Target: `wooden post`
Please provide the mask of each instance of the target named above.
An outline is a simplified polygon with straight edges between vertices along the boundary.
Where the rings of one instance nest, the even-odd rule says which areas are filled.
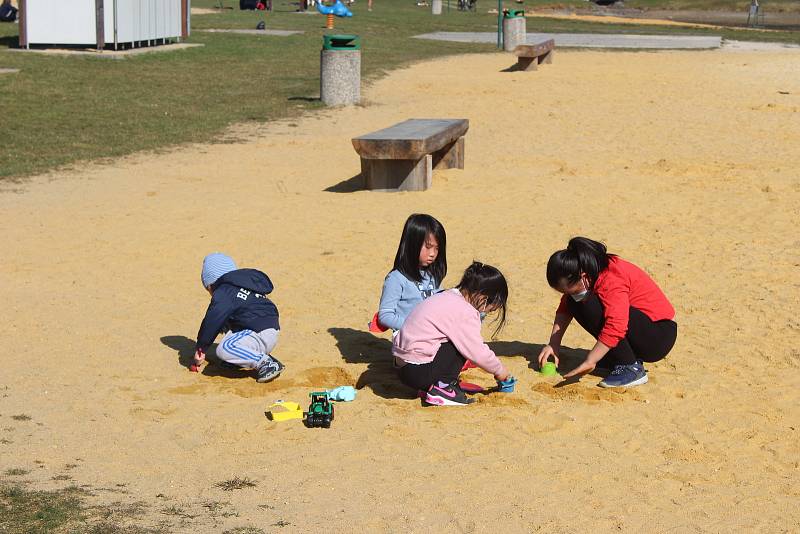
[[[96,10],[96,42],[97,50],[103,50],[105,45],[104,22],[105,22],[104,15],[104,0],[95,0]]]
[[[27,31],[27,18],[26,13],[27,11],[26,6],[27,0],[19,0],[18,4],[19,12],[19,44],[20,48],[25,48],[28,46]]]
[[[181,5],[181,38],[185,40],[188,36],[188,30],[189,26],[188,22],[189,12],[189,8],[188,4],[189,0],[182,0]]]

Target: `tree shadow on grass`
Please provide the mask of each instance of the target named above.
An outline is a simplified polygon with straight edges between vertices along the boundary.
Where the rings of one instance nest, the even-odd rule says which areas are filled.
[[[236,379],[243,378],[254,378],[253,373],[248,370],[243,369],[227,364],[218,358],[215,352],[217,344],[212,344],[209,348],[206,354],[207,365],[203,366],[202,373],[205,376],[219,376]],[[188,370],[194,363],[195,346],[196,342],[188,337],[180,335],[169,335],[160,338],[161,342],[166,346],[176,351],[179,365],[183,366]]]
[[[350,193],[367,189],[366,188],[366,184],[363,177],[360,173],[352,177],[327,188],[323,191],[337,193]]]
[[[349,328],[338,328],[334,327],[327,330],[336,339],[338,348],[344,361],[348,363],[366,363],[369,367],[359,376],[355,388],[360,389],[368,387],[378,396],[389,399],[413,399],[417,398],[416,392],[402,384],[392,363],[391,348],[392,344],[389,339],[378,337],[370,333]]]

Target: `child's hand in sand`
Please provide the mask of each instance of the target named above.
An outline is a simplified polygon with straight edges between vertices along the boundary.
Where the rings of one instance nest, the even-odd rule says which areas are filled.
[[[497,382],[502,382],[508,380],[511,375],[510,374],[506,369],[503,369],[500,373],[494,376],[494,377]]]
[[[563,379],[568,379],[574,377],[578,377],[591,372],[595,369],[596,363],[591,362],[587,359],[580,365],[568,373],[563,375]]]
[[[557,367],[559,364],[558,349],[548,344],[542,348],[538,357],[539,367],[540,368],[547,362],[550,357],[552,357]]]
[[[205,360],[205,355],[203,350],[198,348],[194,356],[194,361],[195,365],[199,367]]]

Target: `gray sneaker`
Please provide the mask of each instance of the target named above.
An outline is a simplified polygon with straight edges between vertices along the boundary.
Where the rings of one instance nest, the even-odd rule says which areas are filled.
[[[261,361],[257,369],[257,382],[262,383],[268,382],[278,377],[284,369],[286,367],[279,361],[271,355]]]
[[[647,373],[642,363],[638,361],[636,363],[628,365],[616,365],[608,377],[599,383],[600,387],[608,388],[619,387],[631,387],[644,384],[648,382],[648,378]]]

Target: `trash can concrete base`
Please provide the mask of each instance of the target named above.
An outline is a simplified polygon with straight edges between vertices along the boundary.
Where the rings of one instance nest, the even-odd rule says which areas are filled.
[[[320,66],[320,97],[323,103],[330,106],[347,105],[357,104],[360,100],[361,62],[361,50],[327,50],[323,49],[321,53]]]
[[[517,45],[526,44],[526,19],[524,17],[503,18],[503,47],[506,52],[513,52]]]

